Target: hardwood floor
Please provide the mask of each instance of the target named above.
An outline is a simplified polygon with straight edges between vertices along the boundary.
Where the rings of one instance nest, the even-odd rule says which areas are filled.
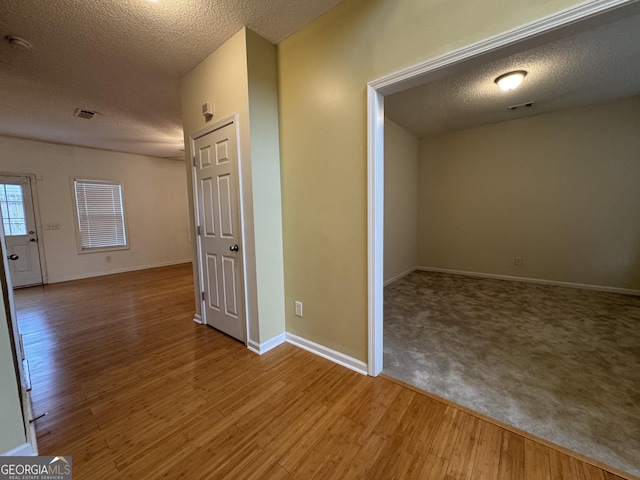
[[[32,375],[34,414],[49,413],[36,422],[40,453],[44,455],[72,455],[75,480],[183,478],[191,479],[262,478],[390,479],[395,478],[458,479],[619,479],[616,475],[498,426],[469,413],[387,379],[366,377],[290,345],[283,345],[262,356],[251,353],[242,344],[210,328],[194,324],[191,266],[182,265],[16,291],[18,316]]]

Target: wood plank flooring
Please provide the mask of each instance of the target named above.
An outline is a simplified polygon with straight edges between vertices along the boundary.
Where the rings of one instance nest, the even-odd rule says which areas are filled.
[[[73,455],[74,479],[288,479],[530,479],[619,479],[620,477],[500,427],[460,409],[383,378],[366,377],[287,344],[260,357],[223,334],[193,322],[193,292],[190,264],[15,291],[18,317],[32,374],[34,414],[49,413],[36,423],[41,455]]]

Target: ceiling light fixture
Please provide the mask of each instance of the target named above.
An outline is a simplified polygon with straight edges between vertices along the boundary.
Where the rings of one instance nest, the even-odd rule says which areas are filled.
[[[507,91],[513,90],[519,86],[527,74],[527,72],[523,70],[519,70],[506,73],[496,78],[495,82],[502,90]]]

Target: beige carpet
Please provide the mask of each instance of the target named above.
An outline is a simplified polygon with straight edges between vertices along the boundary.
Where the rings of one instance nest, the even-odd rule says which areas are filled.
[[[416,272],[384,288],[384,373],[479,412],[640,477],[640,297],[496,280],[480,279],[430,272]]]

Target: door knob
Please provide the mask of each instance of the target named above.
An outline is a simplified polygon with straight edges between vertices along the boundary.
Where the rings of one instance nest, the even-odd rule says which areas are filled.
[[[239,249],[238,245],[237,244],[232,246],[231,247],[230,245],[229,250],[233,252],[237,252]]]
[[[30,241],[31,242],[35,242],[38,241],[34,238],[30,238],[29,242]]]
[[[16,254],[11,254],[7,256],[8,259],[14,261],[19,259],[19,256]]]

